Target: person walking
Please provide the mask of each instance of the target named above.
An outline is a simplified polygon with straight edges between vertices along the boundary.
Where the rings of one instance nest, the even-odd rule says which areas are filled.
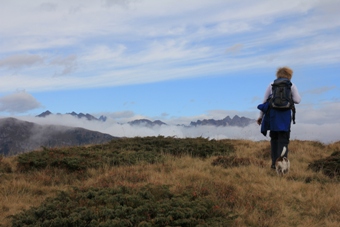
[[[258,109],[260,110],[260,115],[256,122],[261,126],[261,132],[265,137],[268,130],[270,131],[271,157],[272,161],[271,168],[275,170],[275,162],[277,158],[281,156],[281,153],[284,147],[286,147],[286,152],[284,156],[288,158],[288,146],[290,138],[291,126],[292,120],[295,125],[295,108],[294,104],[299,104],[301,101],[301,97],[295,84],[291,82],[293,71],[290,67],[282,67],[277,69],[276,75],[277,79],[270,83],[265,92],[264,98],[262,104],[258,105]],[[286,84],[288,87],[287,94],[289,93],[290,98],[289,102],[290,102],[289,108],[285,107],[285,108],[275,106],[273,99],[277,92],[276,88],[278,84]],[[281,89],[282,92],[282,86]]]

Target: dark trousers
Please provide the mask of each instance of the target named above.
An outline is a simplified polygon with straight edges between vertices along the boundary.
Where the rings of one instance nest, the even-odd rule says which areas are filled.
[[[290,132],[288,131],[270,131],[271,143],[271,151],[272,165],[275,165],[275,162],[278,157],[280,157],[284,146],[287,148],[286,152],[284,156],[288,158],[288,147],[290,136]]]

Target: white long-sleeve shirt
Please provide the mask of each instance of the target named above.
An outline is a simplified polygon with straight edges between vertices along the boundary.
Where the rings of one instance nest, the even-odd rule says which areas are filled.
[[[291,90],[293,102],[296,104],[299,104],[301,101],[301,97],[296,86],[292,82]],[[272,93],[272,85],[273,83],[274,82],[270,83],[265,92],[264,99],[263,98],[263,102],[264,104]],[[261,112],[260,110],[260,116],[262,119],[263,114],[262,110]]]

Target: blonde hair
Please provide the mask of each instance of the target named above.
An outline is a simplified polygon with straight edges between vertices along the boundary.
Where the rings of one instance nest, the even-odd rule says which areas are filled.
[[[291,80],[293,74],[293,70],[291,68],[287,67],[282,67],[278,69],[276,74],[277,78],[286,78],[290,80]]]

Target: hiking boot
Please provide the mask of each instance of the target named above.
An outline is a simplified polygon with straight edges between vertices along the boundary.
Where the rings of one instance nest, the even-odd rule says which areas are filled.
[[[275,169],[274,170],[276,169],[275,165],[271,165],[271,169]]]

